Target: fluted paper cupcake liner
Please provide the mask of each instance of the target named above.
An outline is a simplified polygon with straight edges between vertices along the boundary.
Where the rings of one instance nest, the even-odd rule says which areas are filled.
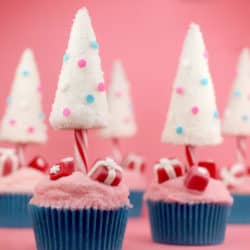
[[[250,195],[233,194],[234,201],[228,221],[231,224],[250,224]]]
[[[32,217],[37,247],[38,250],[91,250],[121,250],[128,216],[128,208],[124,207],[116,210],[104,211],[106,210],[84,209],[80,210],[62,209],[39,207],[34,205],[30,205],[30,209]]]
[[[28,206],[29,200],[30,200],[32,195],[30,194],[13,194],[9,193],[7,194],[0,194],[0,227],[3,228],[27,228],[32,227],[32,223],[30,215],[28,210]]]
[[[150,220],[152,237],[155,242],[180,245],[202,245],[219,244],[223,242],[225,234],[226,224],[230,208],[229,206],[221,204],[181,204],[177,203],[155,202],[148,201],[148,204]]]
[[[128,215],[130,219],[131,218],[140,217],[142,212],[143,198],[143,191],[139,191],[131,190],[130,191],[129,199],[133,207],[129,209]]]

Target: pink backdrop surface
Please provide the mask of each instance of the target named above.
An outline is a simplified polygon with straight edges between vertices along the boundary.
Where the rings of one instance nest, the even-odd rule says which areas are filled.
[[[40,71],[44,94],[43,98],[45,111],[48,117],[56,88],[63,55],[66,48],[73,17],[77,9],[83,6],[87,6],[90,12],[99,43],[106,82],[108,82],[113,59],[118,57],[123,60],[128,76],[131,81],[134,103],[139,130],[138,134],[135,138],[123,140],[121,144],[123,152],[134,151],[146,156],[149,166],[162,156],[177,156],[183,159],[183,148],[170,145],[163,145],[160,141],[160,137],[168,107],[172,84],[175,74],[182,44],[189,23],[193,21],[200,24],[204,35],[209,55],[210,66],[217,94],[217,99],[220,112],[224,109],[226,101],[235,72],[236,61],[241,48],[245,46],[250,46],[250,2],[246,0],[129,0],[88,0],[84,1],[76,0],[45,0],[41,1],[29,0],[0,1],[0,20],[1,42],[0,50],[1,60],[1,68],[0,81],[1,85],[0,98],[0,115],[4,113],[5,103],[20,54],[25,47],[30,47],[34,50]],[[73,136],[71,132],[55,131],[49,126],[49,140],[46,146],[30,146],[27,150],[27,159],[39,152],[52,162],[56,161],[64,156],[71,155],[73,150]],[[197,154],[200,159],[215,159],[221,165],[233,161],[235,147],[233,139],[227,138],[222,145],[217,147],[199,148]],[[90,143],[89,155],[92,162],[96,158],[110,153],[111,147],[110,141],[99,138],[93,130],[89,135]]]

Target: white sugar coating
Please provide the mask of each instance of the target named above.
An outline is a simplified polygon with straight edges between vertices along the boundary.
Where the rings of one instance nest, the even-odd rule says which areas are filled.
[[[237,69],[237,73],[230,95],[226,109],[224,113],[222,124],[222,130],[225,134],[238,136],[243,135],[243,136],[250,135],[250,54],[249,49],[246,48],[242,50],[240,55]]]
[[[22,55],[16,71],[15,77],[12,85],[10,94],[7,99],[7,105],[5,113],[2,120],[0,131],[0,136],[1,140],[17,143],[45,143],[47,139],[46,127],[44,119],[45,117],[42,108],[42,88],[38,71],[32,50],[30,49],[25,49]]]
[[[59,81],[54,102],[50,116],[50,123],[54,128],[67,129],[81,129],[96,128],[106,126],[108,113],[106,94],[104,88],[104,82],[98,48],[98,45],[88,12],[86,8],[81,8],[76,14],[71,31],[67,49],[63,58],[63,63],[59,79]]]
[[[218,114],[213,84],[209,71],[207,53],[201,32],[199,26],[196,24],[191,24],[186,36],[183,47],[179,65],[173,87],[171,100],[166,122],[162,135],[162,141],[168,143],[198,145],[212,145],[220,143],[222,140],[220,129],[220,122]]]
[[[135,120],[132,103],[131,93],[130,92],[130,84],[125,74],[121,61],[116,60],[113,65],[112,73],[111,78],[111,82],[109,86],[108,96],[109,112],[109,125],[105,128],[101,130],[101,134],[106,137],[112,138],[131,137],[135,135],[137,130],[137,126]]]

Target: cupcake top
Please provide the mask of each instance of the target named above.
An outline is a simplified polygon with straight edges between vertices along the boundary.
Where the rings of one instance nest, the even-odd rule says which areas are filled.
[[[36,185],[40,180],[44,178],[44,173],[40,171],[33,168],[27,167],[22,167],[22,168],[5,177],[0,179],[0,193],[23,193],[32,194]]]
[[[231,192],[237,194],[249,195],[250,193],[250,176],[244,176],[241,180],[236,183],[234,183],[234,184],[230,189]]]
[[[34,196],[29,203],[40,206],[56,208],[75,209],[87,209],[92,208],[96,209],[109,210],[115,209],[126,206],[131,206],[128,198],[129,192],[127,186],[122,183],[117,186],[110,186],[93,180],[81,172],[74,172],[72,175],[65,177],[60,178],[56,180],[52,180],[47,177],[38,184],[35,190]]]
[[[123,172],[123,177],[124,181],[128,186],[130,190],[144,190],[146,187],[146,180],[144,176],[139,172],[128,170],[127,170]]]
[[[171,179],[165,182],[160,184],[155,182],[150,186],[145,194],[144,199],[152,201],[160,201],[174,203],[187,203],[191,204],[196,203],[213,203],[232,204],[233,200],[229,193],[221,181],[210,178],[207,188],[202,192],[195,191],[187,188],[184,183],[185,179],[185,175],[177,178]]]

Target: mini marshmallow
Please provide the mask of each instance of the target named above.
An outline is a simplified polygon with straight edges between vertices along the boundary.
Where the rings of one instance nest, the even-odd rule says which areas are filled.
[[[111,78],[111,82],[109,88],[108,96],[109,112],[109,125],[105,128],[101,130],[101,134],[105,137],[112,138],[131,137],[135,135],[137,130],[137,126],[135,120],[130,89],[130,84],[125,74],[121,61],[118,60],[114,62],[113,67]]]
[[[16,72],[9,97],[7,99],[7,107],[1,123],[0,134],[0,139],[4,141],[26,144],[29,143],[45,143],[47,139],[47,129],[44,120],[44,114],[42,110],[41,90],[41,83],[38,71],[33,53],[31,49],[25,49],[22,55],[18,66]]]
[[[240,136],[245,136],[250,135],[250,54],[249,49],[246,48],[242,50],[240,55],[237,69],[237,73],[231,92],[225,111],[223,118],[222,129],[224,134],[231,135]]]
[[[162,142],[169,143],[191,145],[212,145],[221,143],[222,139],[220,132],[220,121],[218,118],[218,114],[214,90],[212,79],[210,75],[207,59],[207,54],[202,35],[199,26],[196,24],[191,24],[185,39],[179,65],[173,87],[172,95],[169,109],[164,129],[162,135]]]
[[[107,125],[108,115],[108,108],[103,75],[99,53],[98,45],[88,12],[86,8],[81,8],[76,14],[71,31],[67,49],[63,59],[63,63],[54,102],[50,116],[50,123],[54,128],[65,129],[80,129],[99,128]]]

